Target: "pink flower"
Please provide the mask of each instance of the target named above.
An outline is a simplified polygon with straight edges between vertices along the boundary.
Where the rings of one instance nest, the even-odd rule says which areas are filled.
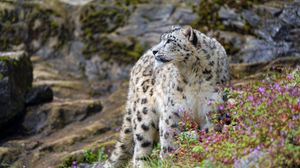
[[[287,79],[291,80],[292,78],[293,80],[293,76],[290,74],[288,74],[287,77]]]

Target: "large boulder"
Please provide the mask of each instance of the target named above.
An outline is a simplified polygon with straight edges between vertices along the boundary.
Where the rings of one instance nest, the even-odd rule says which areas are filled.
[[[102,111],[103,106],[100,100],[96,100],[90,99],[92,100],[72,100],[56,101],[38,106],[32,106],[27,108],[26,111],[27,111],[23,121],[22,126],[25,132],[29,134],[39,133],[43,131],[44,134],[52,133],[53,132],[64,127],[70,123],[82,121],[88,117]]]
[[[23,113],[25,101],[25,96],[26,92],[30,90],[32,85],[33,75],[32,73],[33,69],[30,59],[25,52],[19,52],[1,53],[0,51],[0,129],[6,123],[12,120]]]

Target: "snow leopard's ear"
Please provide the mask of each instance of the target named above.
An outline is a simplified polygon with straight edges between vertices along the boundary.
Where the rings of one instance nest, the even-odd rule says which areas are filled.
[[[195,32],[191,26],[186,26],[182,28],[182,31],[183,35],[187,37],[190,42],[195,46],[196,46],[198,41],[197,36]]]
[[[172,25],[171,30],[172,31],[183,28],[179,25]]]

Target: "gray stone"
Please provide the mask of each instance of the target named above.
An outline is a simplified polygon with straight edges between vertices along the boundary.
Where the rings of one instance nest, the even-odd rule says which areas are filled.
[[[96,113],[101,112],[103,107],[101,101],[97,100],[76,100],[70,101],[72,100],[66,101],[61,102],[53,102],[41,105],[42,106],[36,106],[28,107],[26,111],[27,111],[22,124],[23,127],[28,134],[39,133],[42,131],[45,133],[50,133],[58,129],[60,129],[73,122],[80,121],[84,120],[87,117]]]
[[[51,102],[53,99],[53,93],[52,88],[46,85],[41,85],[43,86],[39,86],[35,87],[29,91],[26,95],[26,106],[29,106],[36,105],[48,102]]]
[[[284,42],[280,43],[273,43],[262,40],[252,39],[247,42],[237,55],[239,59],[233,60],[233,62],[237,62],[254,63],[261,62],[270,61],[276,58],[287,54],[290,48],[289,44]]]
[[[260,18],[256,13],[251,10],[250,10],[246,9],[248,10],[243,10],[242,15],[242,16],[251,26],[255,27],[259,24],[260,20]]]
[[[286,6],[282,12],[279,17],[285,24],[293,26],[300,26],[300,2],[296,2],[291,4],[290,4]]]
[[[279,57],[283,57],[292,55],[295,56],[300,56],[300,42],[299,38],[300,26],[300,17],[297,13],[299,9],[299,3],[295,2],[286,5],[281,8],[271,6],[267,5],[260,5],[255,9],[244,10],[242,14],[249,24],[253,27],[252,31],[256,37],[254,39],[250,39],[246,40],[238,53],[232,57],[232,61],[236,63],[238,62],[253,63],[268,61],[270,61]],[[259,19],[258,14],[260,17]]]
[[[218,16],[221,18],[219,19],[230,20],[240,20],[240,16],[232,9],[224,7],[221,7],[219,11],[218,12]]]
[[[78,165],[78,168],[104,168],[104,162],[97,162],[92,164],[82,163]]]
[[[15,118],[23,114],[25,102],[25,95],[31,88],[33,77],[32,70],[33,70],[31,62],[28,56],[25,52],[13,52],[9,53],[0,53],[0,126],[1,126],[10,122]]]
[[[229,26],[238,28],[242,29],[244,27],[245,23],[242,19],[240,15],[239,14],[235,12],[235,10],[229,8],[221,7],[219,11],[218,10],[218,15],[222,21],[225,26]]]
[[[262,167],[270,167],[272,164],[268,159],[267,157],[269,156],[268,153],[260,151],[254,150],[254,151],[238,160],[234,162],[234,168],[245,168]],[[263,165],[265,166],[260,166]]]
[[[158,5],[154,4],[143,4],[137,5],[137,9],[134,12],[129,18],[129,22],[126,26],[119,28],[116,32],[122,36],[131,36],[135,37],[143,44],[148,47],[153,45],[158,42],[161,34],[169,30],[172,25],[187,25],[192,23],[196,18],[196,16],[190,8],[186,8],[176,7],[175,5],[165,4]]]

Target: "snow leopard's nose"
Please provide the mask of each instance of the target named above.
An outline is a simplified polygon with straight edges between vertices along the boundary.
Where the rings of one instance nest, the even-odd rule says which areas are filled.
[[[153,52],[153,56],[154,55],[159,51],[156,50],[151,51]]]

